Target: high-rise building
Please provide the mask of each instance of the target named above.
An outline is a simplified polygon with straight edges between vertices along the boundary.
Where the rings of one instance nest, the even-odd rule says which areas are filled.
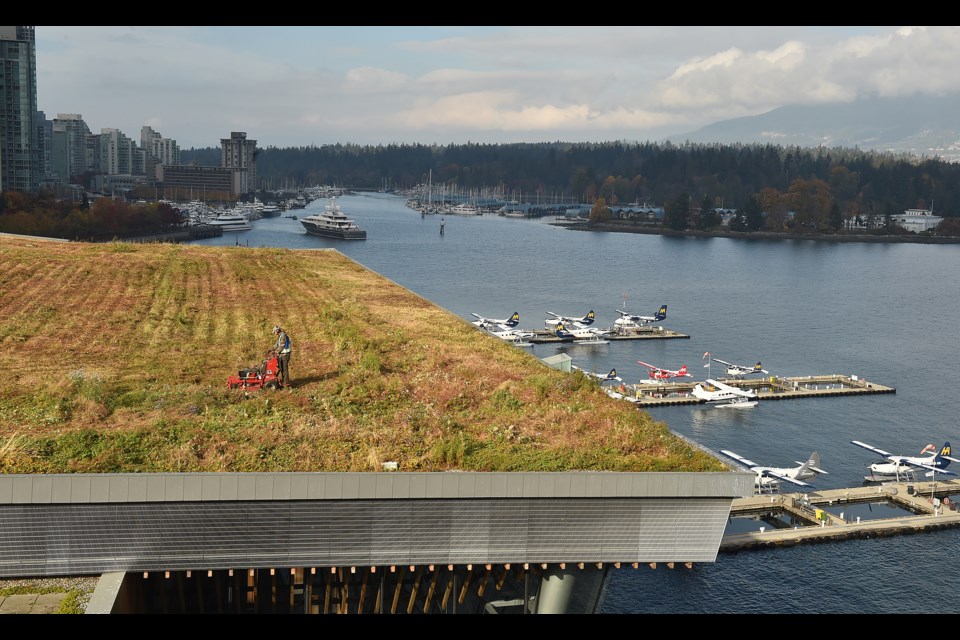
[[[141,131],[141,140],[140,144],[146,155],[144,162],[145,172],[149,179],[159,179],[160,175],[158,167],[180,165],[180,150],[175,140],[165,138],[148,126],[142,126]]]
[[[69,182],[74,177],[94,169],[94,159],[98,154],[94,148],[96,140],[80,114],[64,114],[60,113],[53,121],[53,145],[52,162],[54,170],[64,182]]]
[[[39,179],[41,183],[46,183],[57,182],[58,178],[54,174],[52,166],[52,140],[53,124],[52,120],[48,119],[43,111],[39,111],[37,116],[39,157]]]
[[[237,168],[247,169],[247,183],[251,191],[258,188],[256,172],[256,140],[247,140],[245,132],[231,132],[231,138],[221,139],[222,150],[221,157],[221,167],[239,169]]]
[[[33,26],[0,26],[0,190],[35,191],[40,179],[40,158],[36,82],[35,31]]]
[[[102,128],[99,137],[100,145],[100,170],[106,175],[132,175],[134,171],[136,145],[134,141],[115,128]],[[139,164],[142,168],[142,158]]]
[[[173,165],[180,164],[180,150],[175,140],[162,137],[160,133],[153,130],[148,126],[141,127],[141,147],[151,156],[155,158],[163,165]]]

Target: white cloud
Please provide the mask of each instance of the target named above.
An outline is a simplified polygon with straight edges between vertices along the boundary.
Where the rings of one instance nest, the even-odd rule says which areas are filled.
[[[505,142],[571,139],[575,136],[641,138],[654,129],[698,127],[720,119],[761,113],[782,105],[847,101],[861,95],[899,95],[960,90],[960,27],[338,27],[37,27],[38,103],[49,117],[61,113],[81,113],[93,130],[115,126],[134,138],[146,123],[185,146],[214,146],[232,130],[243,130],[266,147],[338,142],[433,141],[441,134],[449,141],[484,138]]]

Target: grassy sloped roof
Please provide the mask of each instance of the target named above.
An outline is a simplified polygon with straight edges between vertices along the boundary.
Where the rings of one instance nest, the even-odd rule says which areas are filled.
[[[65,243],[0,235],[0,360],[6,379],[0,387],[0,473],[284,471],[382,471],[382,462],[397,461],[399,470],[550,471],[575,470],[644,471],[713,471],[726,469],[721,462],[687,444],[632,405],[607,397],[592,378],[549,369],[533,356],[481,332],[467,322],[333,251],[131,243]],[[292,390],[228,391],[227,377],[260,361],[273,342],[272,325],[286,327],[293,341]]]

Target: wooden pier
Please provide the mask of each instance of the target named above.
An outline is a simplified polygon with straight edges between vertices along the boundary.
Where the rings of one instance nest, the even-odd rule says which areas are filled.
[[[759,401],[873,394],[896,393],[895,388],[884,386],[853,375],[832,374],[815,376],[784,377],[774,376],[752,379],[716,378],[721,382],[755,392]],[[673,382],[661,381],[654,384],[642,383],[610,388],[641,407],[674,405],[710,404],[692,395],[692,391],[697,382]]]
[[[689,339],[691,336],[661,327],[643,327],[643,328],[628,330],[618,333],[608,328],[609,334],[602,336],[602,340],[616,341],[639,340],[672,339]],[[551,330],[543,329],[529,329],[524,331],[534,333],[533,337],[526,339],[535,344],[554,343],[576,343],[577,339],[573,338],[558,338]]]
[[[786,494],[766,494],[734,499],[730,513],[731,517],[773,512],[785,513],[806,524],[792,528],[774,528],[723,536],[720,551],[736,551],[746,549],[840,540],[854,538],[864,538],[915,533],[960,526],[960,514],[957,510],[957,504],[949,496],[960,494],[960,480],[938,480],[937,482],[893,483],[815,492]],[[841,518],[823,507],[837,507],[855,503],[891,503],[916,515],[853,521]]]

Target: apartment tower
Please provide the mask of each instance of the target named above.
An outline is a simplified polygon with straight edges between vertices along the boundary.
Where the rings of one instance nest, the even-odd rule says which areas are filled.
[[[0,190],[35,191],[39,185],[41,156],[39,140],[36,83],[35,29],[31,26],[0,26]]]
[[[257,190],[256,167],[256,140],[248,140],[245,132],[231,132],[231,137],[222,139],[221,167],[237,169],[247,169],[247,184],[250,191]]]

